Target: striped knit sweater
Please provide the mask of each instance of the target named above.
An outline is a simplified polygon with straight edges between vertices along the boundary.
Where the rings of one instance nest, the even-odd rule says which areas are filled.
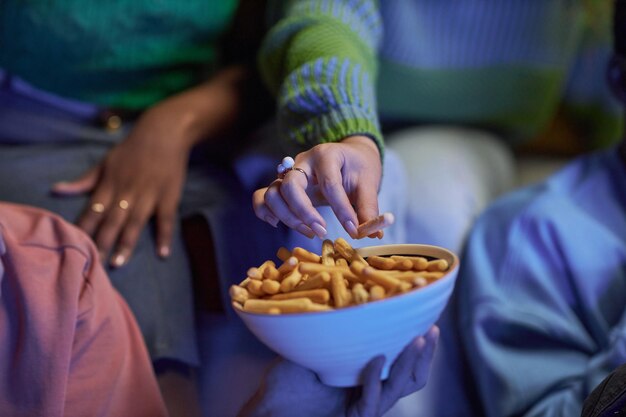
[[[618,137],[621,129],[619,107],[611,96],[604,79],[604,69],[610,53],[610,2],[599,0],[385,0],[378,2],[371,0],[292,0],[285,3],[280,20],[269,33],[260,54],[260,64],[267,83],[279,98],[279,127],[285,136],[306,144],[337,141],[354,134],[370,135],[383,148],[380,121],[443,123],[474,125],[496,130],[515,143],[527,140],[542,131],[561,105],[584,126],[590,146],[604,145]]]

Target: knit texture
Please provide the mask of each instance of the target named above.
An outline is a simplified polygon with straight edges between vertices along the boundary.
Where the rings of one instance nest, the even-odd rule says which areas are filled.
[[[374,138],[382,149],[383,142],[378,119],[407,122],[464,124],[484,127],[499,131],[512,142],[518,143],[530,139],[545,129],[560,107],[565,106],[584,128],[590,147],[605,145],[619,137],[621,112],[605,83],[604,70],[611,52],[610,2],[549,0],[543,1],[411,0],[399,1],[339,0],[291,0],[283,9],[282,18],[265,40],[260,56],[260,63],[267,83],[279,97],[279,128],[286,137],[305,143],[336,141],[352,134],[365,134]]]
[[[375,54],[382,37],[382,25],[375,1],[357,1],[345,2],[321,0],[315,1],[289,1],[284,10],[285,18],[273,28],[263,45],[260,57],[261,71],[268,85],[278,96],[278,122],[280,131],[290,139],[309,144],[338,141],[350,135],[366,135],[375,140],[382,154],[383,146],[377,115],[374,90],[377,65]]]

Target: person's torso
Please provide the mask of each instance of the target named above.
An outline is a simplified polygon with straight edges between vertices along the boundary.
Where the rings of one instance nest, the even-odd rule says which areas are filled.
[[[216,62],[216,42],[228,26],[236,7],[237,0],[214,1],[136,0],[87,1],[83,0],[5,0],[0,3],[0,67],[23,78],[37,87],[53,93],[102,105],[132,108],[143,108],[173,93],[189,87],[208,74]]]
[[[540,132],[554,116],[559,105],[567,100],[578,109],[608,113],[618,118],[619,113],[605,82],[605,66],[611,51],[610,32],[611,12],[610,3],[593,0],[541,0],[475,1],[412,0],[381,2],[384,27],[378,90],[380,111],[382,119],[485,125],[500,129],[511,135],[527,139]]]

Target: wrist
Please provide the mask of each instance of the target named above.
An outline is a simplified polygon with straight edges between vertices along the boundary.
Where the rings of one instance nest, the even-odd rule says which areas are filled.
[[[349,136],[345,138],[340,142],[345,143],[354,144],[366,147],[372,150],[380,158],[380,151],[376,142],[373,138],[365,135],[356,135],[352,136]]]
[[[236,120],[239,109],[240,96],[238,89],[239,82],[245,75],[242,71],[235,69],[226,69],[218,74],[209,81],[196,87],[164,100],[148,111],[156,113],[156,116],[169,120],[178,132],[184,146],[191,147],[206,139],[225,133]]]

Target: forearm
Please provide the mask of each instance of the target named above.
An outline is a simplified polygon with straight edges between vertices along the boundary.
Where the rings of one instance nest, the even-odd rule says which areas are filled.
[[[322,2],[313,0],[291,1],[286,10],[285,17],[270,31],[263,44],[260,55],[260,68],[268,87],[277,95],[279,108],[278,115],[280,133],[292,140],[311,145],[326,142],[335,142],[352,135],[365,135],[373,137],[382,152],[382,141],[376,111],[374,87],[377,69],[376,55],[382,31],[382,25],[376,2],[367,0],[357,4],[339,0],[331,1],[328,7],[323,7]]]
[[[173,124],[184,133],[179,136],[185,139],[183,145],[190,148],[202,141],[217,137],[228,132],[233,126],[236,121],[241,110],[242,93],[242,84],[250,74],[244,67],[234,66],[221,70],[210,79],[204,83],[164,100],[147,111],[150,112],[164,112],[163,117],[174,118]]]

